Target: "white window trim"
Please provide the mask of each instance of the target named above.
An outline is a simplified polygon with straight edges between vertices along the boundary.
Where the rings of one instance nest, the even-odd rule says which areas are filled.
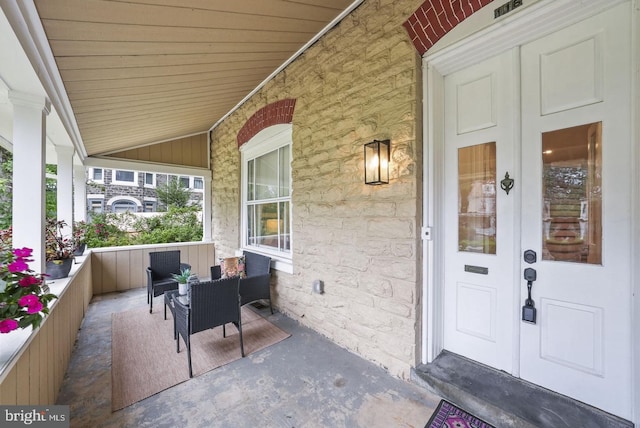
[[[157,185],[157,181],[156,179],[157,175],[156,173],[148,172],[144,172],[141,174],[144,174],[143,183],[144,187],[149,188],[155,188]],[[146,174],[151,174],[152,176],[152,184],[147,184],[146,181]]]
[[[138,186],[138,172],[125,169],[115,169],[113,170],[112,171],[112,180],[111,184],[117,185],[132,186]],[[132,182],[126,181],[120,181],[116,180],[116,171],[131,172],[133,172],[134,176],[134,178]]]
[[[247,203],[247,186],[248,182],[247,171],[247,164],[249,160],[254,159],[262,155],[286,146],[290,146],[290,163],[292,160],[292,124],[279,124],[267,128],[259,132],[240,148],[241,156],[241,172],[242,176],[241,193],[242,202],[241,207],[241,234],[240,251],[245,250],[257,253],[262,253],[272,258],[272,267],[277,270],[293,274],[293,265],[292,260],[293,250],[293,223],[292,219],[293,203],[291,198],[289,203],[290,233],[290,244],[291,250],[287,255],[279,251],[273,251],[262,247],[258,248],[245,245],[247,238],[247,213],[246,209]],[[289,170],[290,173],[289,182],[292,187],[291,167]],[[290,195],[293,193],[290,187]]]
[[[94,183],[103,184],[104,182],[105,169],[103,168],[99,168],[95,167],[97,168],[90,168],[89,175],[89,181],[93,182]],[[98,180],[94,179],[94,170],[95,170],[98,169],[102,170],[102,179]]]
[[[192,176],[191,178],[190,185],[190,189],[195,192],[201,192],[201,194],[204,190],[204,178],[202,177],[198,177]],[[196,178],[199,178],[202,182],[202,188],[195,188],[195,182]]]
[[[120,196],[115,196],[110,199],[109,200],[106,205],[108,207],[112,207],[113,203],[116,202],[123,200],[129,201],[135,203],[137,207],[141,207],[142,205],[140,201],[136,198],[129,196],[122,195]]]
[[[89,210],[93,210],[92,203],[92,202],[96,201],[100,201],[101,203],[101,209],[103,213],[106,209],[104,198],[105,200],[104,195],[98,194],[88,194],[86,198],[86,209]]]

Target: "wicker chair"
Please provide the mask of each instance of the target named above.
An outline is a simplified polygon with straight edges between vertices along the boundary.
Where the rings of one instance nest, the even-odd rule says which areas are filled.
[[[177,335],[176,340],[177,352],[180,353],[180,336],[184,341],[187,348],[189,374],[192,378],[191,342],[190,336],[199,332],[219,326],[223,326],[223,337],[226,337],[225,324],[232,323],[238,328],[239,334],[241,356],[245,357],[243,345],[240,301],[239,296],[239,277],[232,277],[218,280],[202,282],[192,285],[189,290],[188,304],[183,303],[181,298],[174,297],[173,301],[174,307],[174,328]]]
[[[149,313],[152,313],[153,305],[153,298],[163,294],[167,291],[177,289],[178,285],[177,281],[173,279],[172,274],[179,274],[181,270],[192,268],[189,264],[180,262],[180,250],[170,250],[172,251],[153,252],[149,253],[150,260],[149,265],[146,269],[147,279],[147,301],[150,305]]]
[[[246,277],[240,280],[240,286],[241,306],[259,300],[268,300],[271,313],[273,314],[270,291],[270,269],[271,257],[245,251],[244,250]],[[217,279],[221,277],[221,269],[219,265],[210,267],[211,279]]]

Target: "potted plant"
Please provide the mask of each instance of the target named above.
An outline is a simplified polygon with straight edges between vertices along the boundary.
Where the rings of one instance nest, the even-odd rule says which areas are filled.
[[[46,223],[45,236],[46,275],[51,279],[56,279],[65,278],[69,274],[73,261],[73,252],[74,248],[72,239],[65,237],[62,232],[67,225],[63,219],[59,221],[55,219],[49,218]]]
[[[180,274],[172,274],[172,276],[178,283],[178,293],[181,295],[186,295],[188,291],[188,287],[187,285],[190,278],[192,274],[190,269],[186,268],[181,270]]]
[[[42,274],[37,274],[29,269],[27,262],[31,262],[32,249],[28,248],[14,249],[3,240],[0,244],[0,333],[8,333],[19,328],[25,328],[29,326],[37,328],[45,315],[49,312],[48,305],[56,296],[49,293]]]
[[[86,248],[86,241],[88,228],[89,226],[87,222],[83,221],[74,222],[73,231],[73,244],[74,250],[73,252],[74,256],[82,256]]]

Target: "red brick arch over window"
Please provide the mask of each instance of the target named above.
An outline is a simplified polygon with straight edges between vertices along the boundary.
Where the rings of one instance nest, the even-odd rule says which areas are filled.
[[[426,0],[407,20],[403,25],[417,50],[422,55],[454,27],[475,12],[493,0]]]
[[[259,132],[267,127],[278,124],[284,124],[292,122],[296,99],[285,99],[270,104],[255,112],[246,122],[238,133],[237,138],[238,147],[240,147]]]

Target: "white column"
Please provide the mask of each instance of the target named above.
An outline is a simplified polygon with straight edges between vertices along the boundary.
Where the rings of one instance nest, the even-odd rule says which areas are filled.
[[[72,147],[60,146],[55,147],[57,158],[57,217],[58,221],[65,221],[67,225],[62,231],[63,236],[71,238],[73,223],[73,158],[74,150]]]
[[[13,220],[13,247],[18,248],[27,247],[33,249],[33,261],[29,267],[36,272],[44,272],[45,253],[44,238],[45,210],[45,155],[46,117],[50,111],[50,102],[46,97],[15,91],[9,91],[9,99],[13,106],[13,208],[12,212]]]
[[[212,222],[212,205],[211,201],[212,197],[212,178],[203,177],[203,201],[202,212],[203,234],[203,241],[208,242],[212,241],[212,230],[211,226]]]
[[[74,209],[74,221],[86,221],[87,218],[86,213],[87,212],[86,207],[87,202],[86,197],[86,167],[83,165],[79,165],[75,164],[73,168],[73,187]]]

